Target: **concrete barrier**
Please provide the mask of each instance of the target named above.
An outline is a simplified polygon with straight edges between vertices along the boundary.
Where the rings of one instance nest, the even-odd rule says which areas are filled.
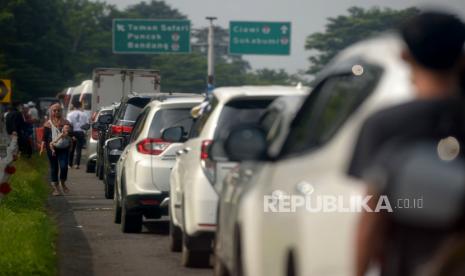
[[[11,138],[7,147],[6,148],[6,154],[7,155],[0,157],[0,202],[3,197],[11,191],[11,187],[8,181],[11,175],[15,173],[16,171],[15,167],[13,166],[13,162],[16,160],[18,152],[18,140],[16,135],[11,135]]]

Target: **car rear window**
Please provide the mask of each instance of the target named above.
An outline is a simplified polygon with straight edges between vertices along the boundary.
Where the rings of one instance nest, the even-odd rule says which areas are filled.
[[[161,131],[166,128],[171,127],[178,126],[182,126],[186,132],[191,129],[193,123],[193,119],[190,113],[191,108],[181,108],[177,109],[163,109],[156,112],[152,121],[149,131],[149,138],[161,138]]]
[[[81,99],[82,106],[84,110],[91,110],[92,102],[92,94],[90,93],[84,93],[86,94],[82,94]]]
[[[133,98],[127,103],[123,116],[119,119],[128,122],[135,122],[138,116],[142,110],[150,101],[150,99],[146,98],[139,98],[135,99]]]
[[[262,115],[266,110],[266,109],[276,97],[268,97],[270,98],[252,99],[242,99],[234,100],[225,105],[221,112],[220,117],[218,122],[218,126],[215,133],[215,140],[218,139],[222,140],[227,138],[227,136],[231,130],[239,125],[244,124],[258,124],[260,119]]]
[[[71,100],[71,104],[75,107],[79,106],[80,102],[79,103],[80,94],[74,94],[73,96],[72,94]]]

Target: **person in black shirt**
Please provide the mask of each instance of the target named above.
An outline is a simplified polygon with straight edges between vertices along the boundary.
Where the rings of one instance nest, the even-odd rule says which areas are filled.
[[[20,133],[22,133],[22,127],[24,123],[23,117],[21,113],[17,109],[15,104],[14,104],[8,107],[8,113],[6,116],[5,120],[6,130],[9,135],[12,135],[14,131],[19,136]]]
[[[29,143],[27,135],[24,130],[25,124],[24,118],[22,114],[16,107],[19,103],[15,103],[8,108],[8,113],[5,118],[5,124],[8,135],[16,134],[18,138],[18,145],[20,153],[26,155],[26,157],[30,158],[32,153],[29,146],[28,148]]]
[[[348,170],[348,174],[354,177],[363,179],[368,185],[367,196],[372,196],[367,205],[374,210],[381,195],[390,189],[393,184],[389,175],[396,174],[402,165],[402,159],[396,158],[397,151],[404,145],[408,145],[426,138],[438,141],[447,136],[455,137],[465,146],[465,132],[460,128],[444,126],[444,122],[457,127],[462,122],[462,101],[460,97],[459,74],[460,63],[464,57],[465,26],[457,17],[447,14],[435,12],[425,12],[408,20],[400,29],[400,33],[407,47],[402,53],[402,57],[411,67],[411,78],[416,90],[416,99],[407,103],[380,111],[366,120],[360,132]],[[381,260],[382,275],[412,275],[434,255],[447,233],[440,231],[431,231],[414,227],[403,227],[392,222],[391,213],[362,212],[356,239],[356,275],[361,276],[366,274],[371,263]]]

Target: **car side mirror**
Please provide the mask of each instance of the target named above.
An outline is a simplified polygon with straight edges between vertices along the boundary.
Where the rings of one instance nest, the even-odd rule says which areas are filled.
[[[163,141],[172,142],[183,142],[185,133],[184,128],[181,126],[177,126],[168,128],[162,130],[162,137],[161,137]]]
[[[103,130],[105,125],[102,124],[98,122],[96,122],[92,124],[92,128],[94,129]]]
[[[223,146],[228,160],[237,162],[246,161],[263,161],[267,159],[267,151],[268,145],[266,137],[266,133],[261,127],[255,126],[241,126],[231,131],[225,141]],[[212,149],[212,154],[215,159],[219,158],[218,154],[220,151],[214,147]]]
[[[106,145],[110,150],[122,150],[123,148],[123,138],[121,137],[116,137],[107,140]]]
[[[87,123],[83,125],[82,124],[81,129],[86,131],[90,129],[90,124]]]
[[[113,120],[113,115],[111,114],[104,114],[100,116],[99,115],[97,122],[101,124],[110,124]]]

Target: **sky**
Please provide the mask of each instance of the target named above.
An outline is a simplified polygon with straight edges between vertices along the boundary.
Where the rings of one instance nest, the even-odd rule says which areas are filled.
[[[290,21],[292,26],[291,45],[291,54],[287,56],[266,56],[246,55],[242,56],[251,63],[253,69],[267,68],[274,69],[284,69],[289,73],[295,73],[307,69],[309,65],[308,58],[312,53],[304,49],[305,39],[309,34],[316,32],[324,32],[328,17],[334,17],[345,13],[350,6],[357,6],[368,8],[375,6],[401,9],[413,6],[422,8],[427,7],[438,7],[455,13],[465,20],[465,0],[437,0],[433,1],[419,0],[165,0],[171,7],[177,9],[191,20],[192,28],[199,28],[209,26],[205,16],[214,16],[218,18],[215,24],[227,29],[230,21]],[[141,1],[136,0],[104,0],[108,3],[115,4],[121,9]]]

